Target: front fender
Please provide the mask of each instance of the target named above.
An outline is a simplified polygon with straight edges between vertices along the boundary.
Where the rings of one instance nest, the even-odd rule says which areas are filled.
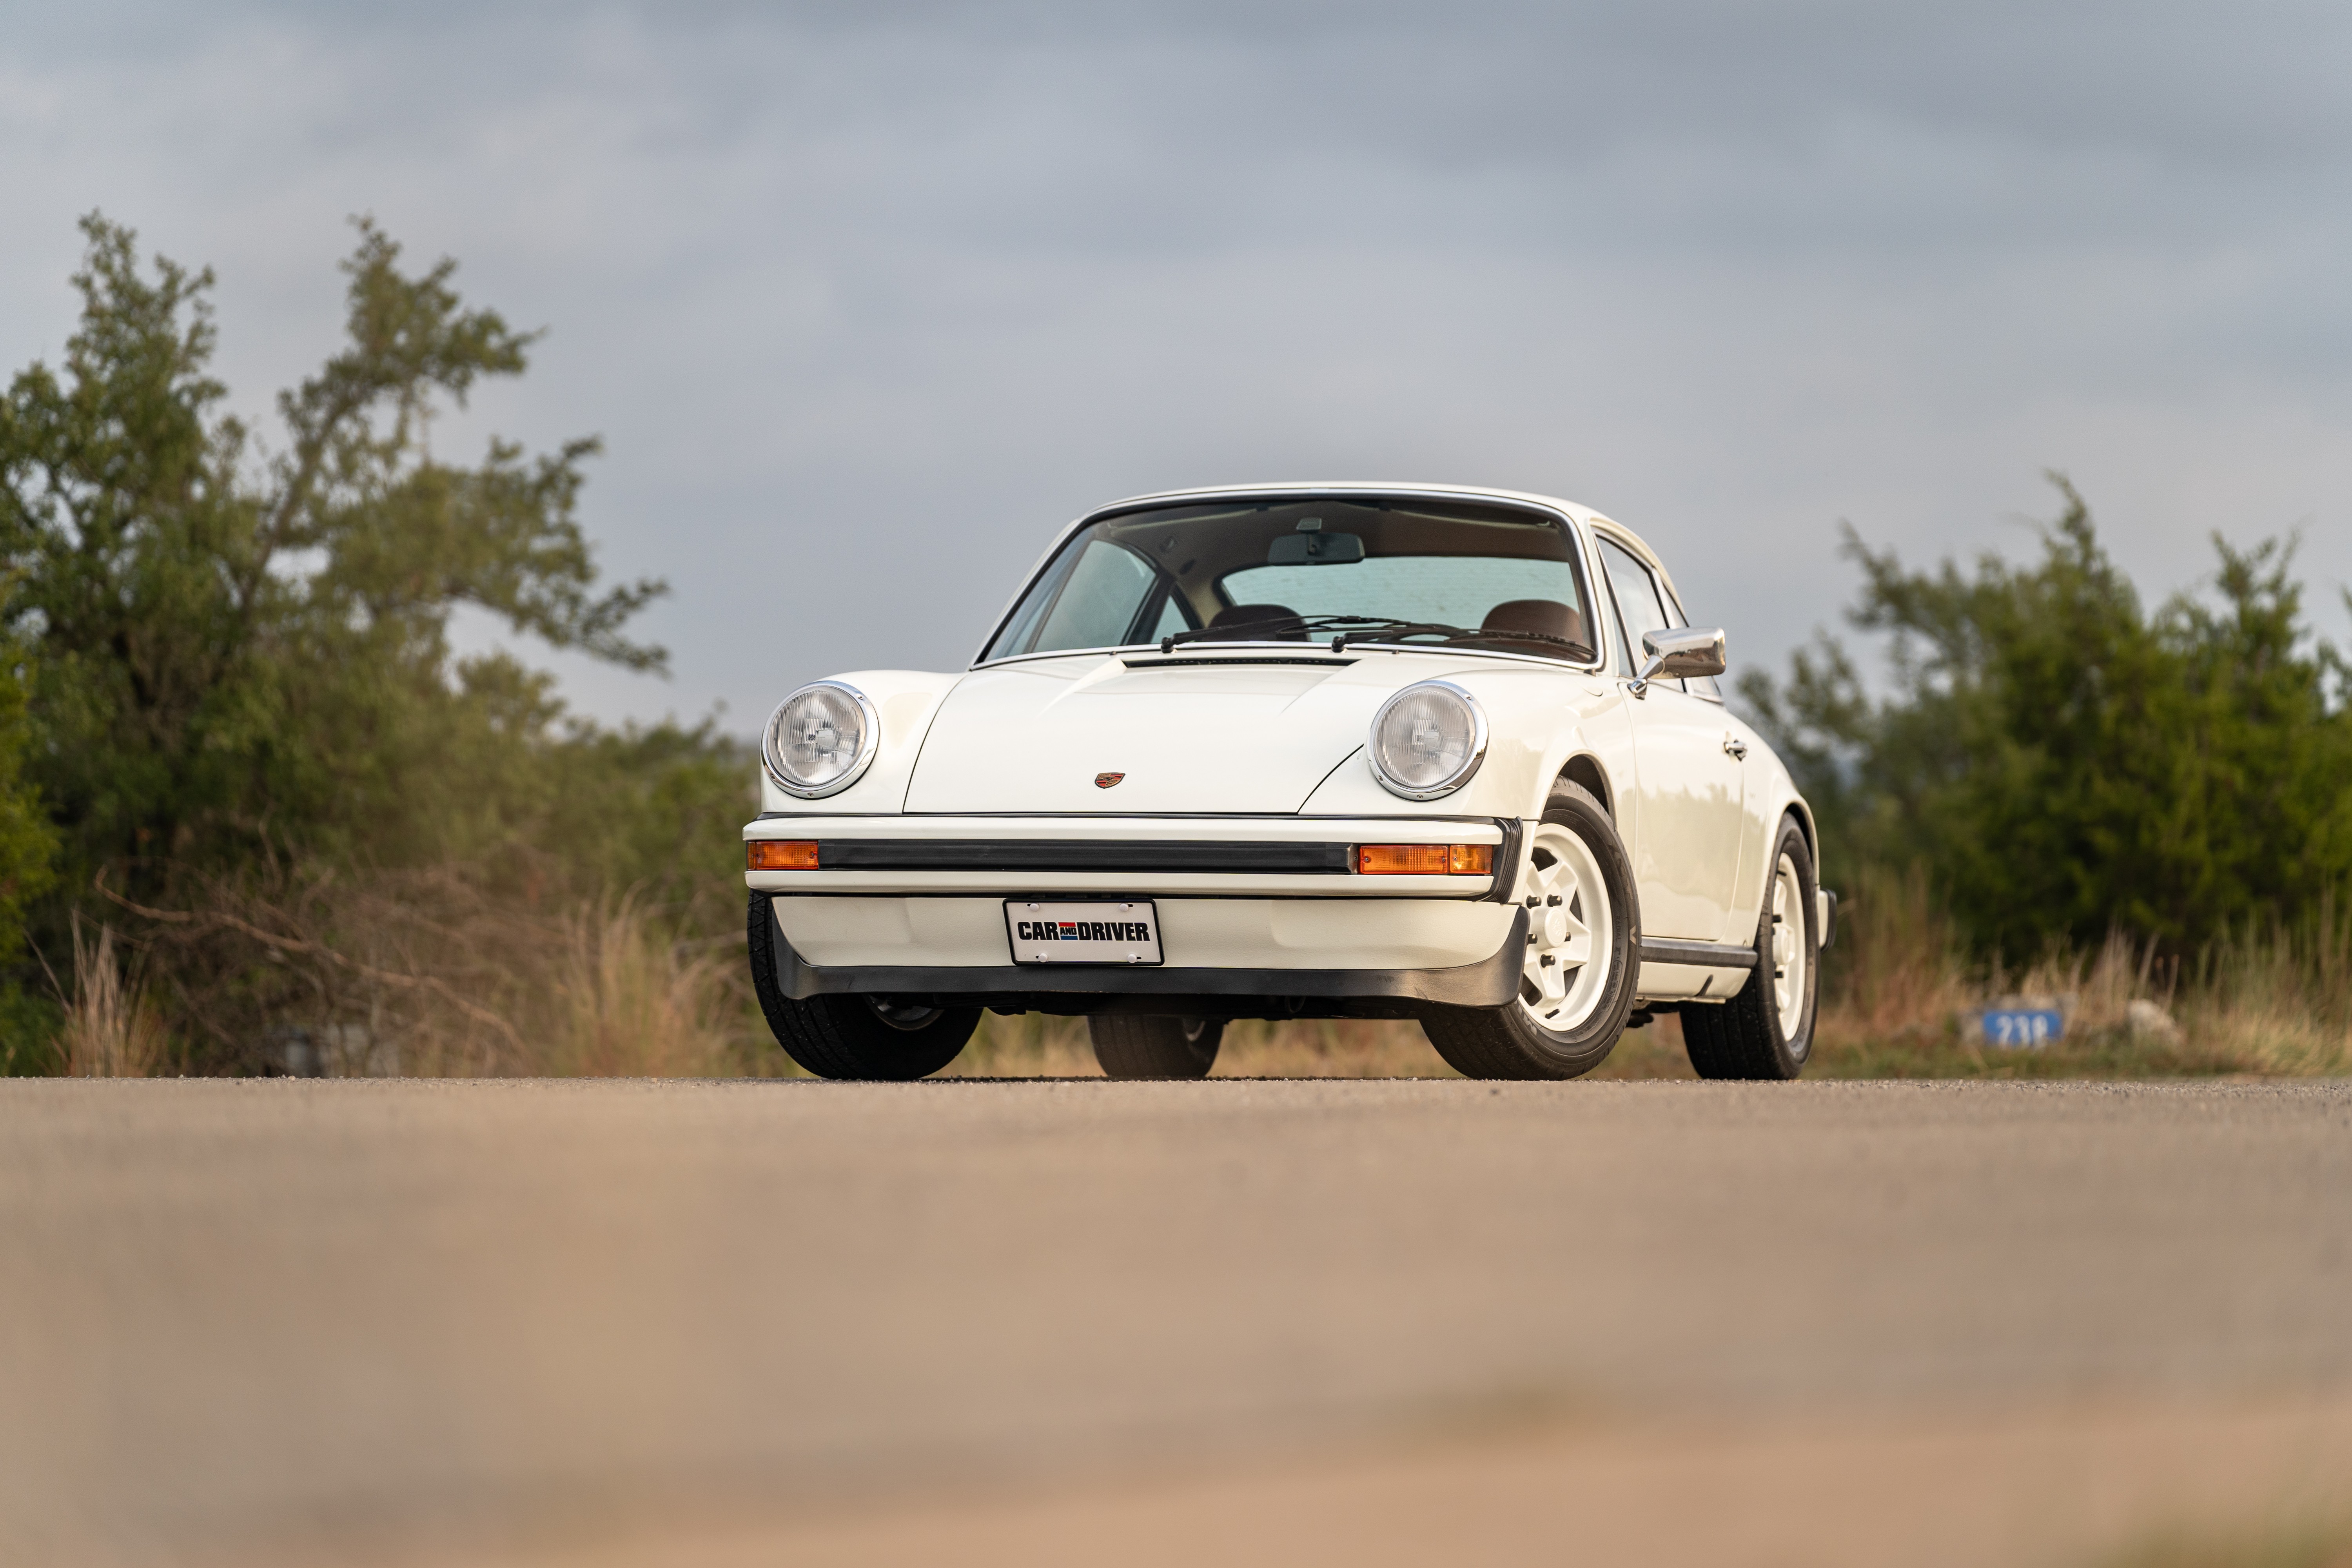
[[[1504,665],[1491,669],[1449,671],[1443,679],[1471,692],[1486,714],[1489,732],[1486,756],[1475,776],[1459,791],[1429,802],[1412,802],[1392,795],[1380,784],[1361,745],[1334,769],[1302,808],[1309,816],[1510,816],[1530,821],[1541,816],[1552,787],[1572,758],[1590,755],[1603,773],[1612,810],[1633,798],[1633,752],[1622,699],[1612,682],[1581,673]]]

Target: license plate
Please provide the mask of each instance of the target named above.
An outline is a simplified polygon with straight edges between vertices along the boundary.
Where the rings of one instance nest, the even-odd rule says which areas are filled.
[[[1013,954],[1017,963],[1084,963],[1146,966],[1160,964],[1162,957],[1155,905],[1150,900],[1005,901],[1005,914]]]

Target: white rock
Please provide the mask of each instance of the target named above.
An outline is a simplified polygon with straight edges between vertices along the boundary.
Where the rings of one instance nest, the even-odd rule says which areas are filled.
[[[2169,1041],[2178,1041],[2181,1033],[2180,1026],[2159,1004],[2145,999],[2136,999],[2129,1003],[2126,1014],[2126,1026],[2135,1039]]]

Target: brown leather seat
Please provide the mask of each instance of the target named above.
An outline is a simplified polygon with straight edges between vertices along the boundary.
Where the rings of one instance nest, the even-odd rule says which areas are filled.
[[[1533,632],[1586,647],[1580,616],[1572,606],[1551,600],[1530,599],[1504,602],[1494,606],[1485,616],[1481,629],[1486,631],[1513,632]]]
[[[1298,613],[1284,605],[1269,604],[1234,605],[1217,613],[1204,632],[1204,640],[1305,640],[1305,629]]]

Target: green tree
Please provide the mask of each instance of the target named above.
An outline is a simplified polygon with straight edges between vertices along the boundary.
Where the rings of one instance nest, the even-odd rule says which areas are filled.
[[[1890,694],[1874,700],[1844,649],[1827,637],[1796,657],[1785,683],[1759,672],[1742,680],[1742,693],[1821,807],[1836,852],[1892,863],[1926,862],[1962,926],[1979,944],[2027,948],[2054,937],[2094,941],[2114,925],[2183,945],[2206,940],[2232,920],[2298,911],[2352,870],[2352,722],[2330,699],[2338,657],[2304,628],[2290,547],[2273,542],[2242,553],[2217,536],[2219,608],[2180,595],[2151,616],[2100,543],[2087,506],[2063,478],[2053,476],[2066,507],[2043,531],[2041,560],[2021,568],[1988,553],[1969,574],[1949,560],[1932,573],[1912,573],[1847,530],[1845,551],[1864,574],[1852,624],[1890,637]]]
[[[79,289],[84,311],[59,371],[37,363],[16,376],[0,407],[0,548],[21,579],[8,624],[40,645],[35,700],[51,740],[36,774],[66,838],[66,878],[77,885],[111,866],[150,892],[163,891],[175,870],[220,868],[273,841],[299,847],[417,849],[449,816],[433,763],[453,727],[531,723],[535,696],[509,660],[487,659],[450,668],[446,626],[456,605],[478,604],[522,632],[636,668],[658,668],[662,655],[623,637],[623,623],[662,587],[645,582],[602,593],[574,511],[590,439],[534,458],[495,439],[479,465],[461,468],[431,458],[423,436],[437,399],[462,403],[478,377],[521,374],[530,340],[490,311],[466,310],[449,285],[452,263],[404,276],[395,244],[365,222],[348,274],[348,343],[319,374],[279,398],[284,445],[261,454],[208,372],[215,334],[205,296],[212,277],[160,258],[142,274],[131,232],[93,216]]]
[[[152,909],[183,907],[240,879],[330,877],[338,870],[465,865],[474,878],[557,897],[724,864],[745,791],[741,747],[709,725],[606,732],[566,715],[549,678],[505,654],[455,658],[448,626],[460,605],[486,610],[519,635],[637,670],[660,671],[663,651],[630,638],[627,625],[662,584],[602,584],[577,512],[593,438],[536,455],[493,437],[470,465],[436,458],[425,439],[432,420],[488,378],[522,375],[534,336],[458,298],[452,262],[404,271],[398,245],[364,219],[347,261],[345,342],[317,373],[277,399],[277,432],[266,441],[226,411],[226,389],[213,375],[212,275],[158,257],[142,266],[131,231],[92,215],[77,288],[82,314],[59,364],[27,366],[0,396],[0,562],[15,582],[1,629],[29,651],[30,735],[18,752],[58,838],[57,890],[31,911],[35,941],[56,953],[72,908],[121,920],[100,887]],[[257,1018],[278,1005],[265,970],[241,980],[215,974],[166,994],[253,994]],[[0,809],[0,876],[11,851]]]
[[[47,1046],[57,1023],[55,1007],[44,990],[28,987],[25,977],[8,973],[5,966],[23,955],[26,914],[53,883],[57,838],[26,773],[38,737],[28,712],[26,691],[30,651],[21,641],[0,638],[0,1075],[47,1071],[53,1057]]]
[[[0,963],[15,958],[22,944],[26,908],[52,885],[56,837],[26,773],[37,736],[28,716],[26,686],[28,652],[14,640],[0,645]]]

